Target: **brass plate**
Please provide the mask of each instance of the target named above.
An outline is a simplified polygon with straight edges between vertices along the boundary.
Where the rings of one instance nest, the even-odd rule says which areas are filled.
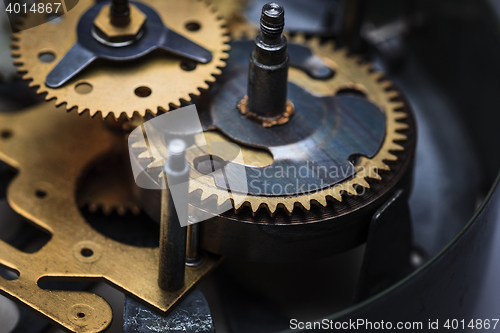
[[[24,253],[0,240],[0,265],[17,271],[20,275],[18,279],[10,281],[0,277],[0,293],[38,312],[52,322],[69,331],[78,332],[101,332],[108,328],[112,320],[112,311],[108,303],[98,295],[81,291],[61,291],[43,290],[36,284],[41,278],[64,279],[90,279],[94,281],[103,281],[149,305],[163,315],[203,276],[213,269],[219,260],[209,256],[199,267],[187,267],[185,288],[177,292],[167,292],[160,289],[157,282],[159,253],[158,248],[140,248],[119,243],[104,236],[93,229],[80,214],[75,198],[76,187],[80,176],[92,162],[108,153],[125,140],[122,134],[108,130],[102,122],[94,122],[88,115],[80,116],[76,113],[67,113],[50,103],[44,103],[21,112],[0,114],[0,133],[11,133],[0,137],[0,159],[20,171],[9,186],[7,196],[8,202],[15,211],[52,235],[51,239],[41,250],[32,254]],[[88,257],[89,250],[94,254]]]

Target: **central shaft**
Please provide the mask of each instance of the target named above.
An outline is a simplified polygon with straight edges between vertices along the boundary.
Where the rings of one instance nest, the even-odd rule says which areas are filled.
[[[260,23],[261,31],[255,40],[255,47],[250,59],[249,75],[248,80],[248,110],[259,117],[266,118],[277,118],[284,114],[286,110],[287,100],[287,87],[289,60],[287,52],[287,42],[286,37],[282,34],[284,26],[284,9],[281,5],[274,3],[268,3],[262,9],[262,13]]]

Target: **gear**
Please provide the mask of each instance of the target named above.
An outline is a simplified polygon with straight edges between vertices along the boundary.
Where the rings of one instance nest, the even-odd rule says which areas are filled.
[[[327,200],[341,202],[344,193],[357,197],[359,188],[370,189],[369,181],[383,179],[379,171],[391,171],[389,163],[397,161],[398,157],[390,152],[404,151],[404,147],[397,142],[408,139],[405,135],[398,132],[408,128],[407,124],[402,121],[407,117],[407,113],[403,111],[405,104],[400,99],[400,94],[393,89],[393,84],[380,73],[375,71],[369,63],[362,63],[360,59],[349,55],[346,49],[335,50],[332,41],[322,45],[318,39],[307,40],[302,36],[289,38],[291,42],[303,44],[311,48],[312,52],[337,73],[332,78],[325,80],[315,80],[302,71],[294,68],[290,68],[288,79],[317,96],[328,96],[345,92],[362,94],[386,113],[386,131],[385,138],[379,150],[373,158],[360,157],[355,165],[356,171],[355,175],[337,184],[314,193],[292,196],[267,196],[245,195],[232,192],[231,196],[237,213],[247,205],[255,215],[262,206],[273,216],[279,206],[284,209],[290,215],[296,205],[307,211],[311,209],[311,203],[322,206],[327,206]],[[201,194],[201,203],[216,198],[219,206],[227,205],[227,191],[221,189],[213,183],[202,182],[194,174],[190,182],[190,192]],[[138,144],[134,147],[144,152],[138,157],[144,162],[149,163],[148,172],[158,175],[163,164],[162,154],[153,150],[149,147],[142,147]],[[266,153],[246,146],[241,152],[246,163],[256,165],[255,161],[266,161]],[[215,135],[210,131],[205,133],[206,141],[231,141],[223,135]],[[189,162],[198,156],[187,156]],[[198,150],[202,154],[208,154],[208,151]],[[220,191],[224,191],[225,196],[219,195]],[[267,164],[260,162],[260,167]]]
[[[120,63],[93,64],[61,87],[54,89],[46,86],[45,79],[58,62],[77,41],[76,28],[80,17],[94,4],[94,0],[81,0],[73,9],[61,17],[60,22],[54,21],[44,24],[32,21],[43,20],[45,16],[28,13],[20,28],[21,32],[13,34],[13,55],[19,72],[24,74],[22,79],[31,80],[30,87],[38,87],[38,94],[46,94],[46,100],[56,99],[57,106],[66,103],[67,109],[77,108],[79,113],[89,110],[91,116],[101,113],[102,117],[129,119],[135,115],[144,116],[148,113],[154,114],[180,106],[181,102],[188,102],[215,81],[215,76],[220,74],[229,49],[224,22],[217,14],[212,6],[208,6],[204,0],[145,0],[144,3],[154,8],[168,27],[212,52],[213,60],[206,64],[194,64],[173,56],[166,56],[160,52],[154,52],[132,62]],[[49,62],[41,55],[51,55],[56,58]],[[24,26],[36,26],[27,30],[22,30]],[[42,36],[52,36],[47,39]]]
[[[219,14],[230,24],[231,24],[234,19],[240,21],[244,19],[243,16],[244,9],[247,4],[248,0],[212,0],[211,3],[216,7]]]
[[[96,212],[101,209],[104,214],[109,215],[115,212],[120,215],[124,215],[128,212],[138,215],[142,209],[133,192],[133,177],[129,165],[128,157],[124,154],[111,154],[95,165],[83,179],[80,187],[77,192],[77,201],[79,206],[88,208],[90,212]]]

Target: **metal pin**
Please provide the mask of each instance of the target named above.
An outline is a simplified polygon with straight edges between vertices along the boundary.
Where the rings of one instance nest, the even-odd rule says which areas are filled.
[[[203,258],[198,251],[199,237],[199,229],[198,220],[193,216],[189,216],[189,222],[187,229],[187,237],[186,260],[186,266],[198,266],[202,262]]]
[[[185,158],[186,145],[184,141],[179,139],[173,139],[168,146],[168,159],[164,166],[164,179],[167,185],[162,191],[161,225],[160,234],[160,250],[159,273],[158,283],[161,288],[168,291],[175,291],[181,289],[184,285],[186,253],[186,246],[187,228],[180,225],[187,225],[187,204],[182,206],[182,211],[177,211],[172,197],[171,188],[175,185],[175,191],[185,191],[186,197],[188,192],[189,170],[189,166]],[[186,220],[181,222],[179,218]]]
[[[128,25],[130,22],[130,15],[129,0],[112,0],[110,8],[110,19],[111,23],[115,26],[122,27]]]
[[[269,3],[263,6],[260,23],[261,31],[255,40],[255,47],[250,59],[248,86],[248,107],[251,112],[263,118],[272,118],[280,116],[286,111],[289,58],[287,52],[287,40],[282,34],[284,26],[284,9],[281,5],[274,3]]]

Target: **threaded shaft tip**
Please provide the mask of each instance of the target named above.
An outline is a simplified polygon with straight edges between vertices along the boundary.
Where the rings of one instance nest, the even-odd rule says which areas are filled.
[[[179,139],[173,139],[168,146],[168,165],[171,170],[176,171],[184,171],[186,163],[185,157],[186,149],[186,144],[183,140]]]
[[[268,3],[262,7],[262,13],[260,23],[261,31],[264,37],[268,37],[274,39],[278,39],[281,35],[283,31],[285,23],[284,16],[285,12],[284,8],[280,5],[276,3]]]

